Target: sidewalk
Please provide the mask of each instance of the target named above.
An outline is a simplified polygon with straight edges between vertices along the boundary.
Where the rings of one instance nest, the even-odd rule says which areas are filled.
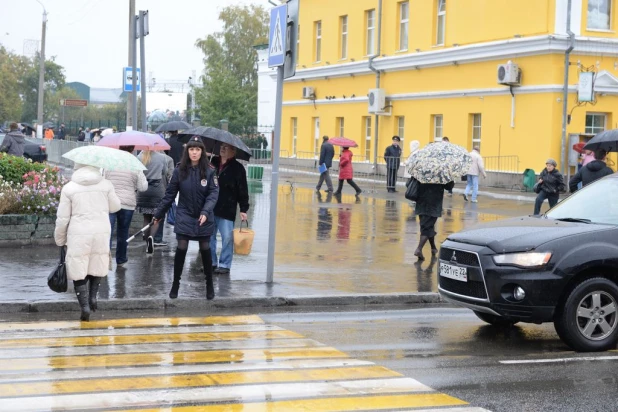
[[[290,185],[283,182],[279,189],[278,215],[274,283],[265,284],[268,231],[270,182],[251,182],[249,221],[256,234],[251,255],[235,256],[231,276],[215,275],[216,298],[208,303],[205,299],[205,284],[196,243],[190,245],[178,300],[167,299],[172,278],[173,260],[176,244],[173,228],[166,226],[164,238],[170,245],[157,249],[152,257],[144,254],[144,245],[138,240],[129,245],[129,263],[123,268],[114,268],[102,283],[100,295],[102,310],[125,310],[191,308],[216,308],[345,305],[358,306],[439,302],[437,291],[437,261],[428,259],[419,264],[413,254],[418,238],[418,223],[413,209],[401,193],[389,194],[385,190],[355,198],[346,186],[340,203],[334,196],[315,192],[315,183],[308,180]],[[24,312],[77,311],[78,307],[71,286],[69,292],[58,295],[47,288],[46,279],[57,258],[57,248],[51,247],[0,249],[0,312]],[[442,242],[450,234],[480,222],[531,213],[529,200],[504,200],[496,190],[492,196],[480,194],[478,205],[463,201],[461,196],[445,196],[445,214],[437,223],[438,241]],[[459,184],[456,193],[464,190]]]

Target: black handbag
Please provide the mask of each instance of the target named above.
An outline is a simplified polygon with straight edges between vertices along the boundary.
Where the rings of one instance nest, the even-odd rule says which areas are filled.
[[[56,267],[50,274],[48,277],[48,285],[53,292],[62,293],[67,292],[68,286],[65,260],[66,252],[65,247],[60,247],[60,260]]]
[[[541,182],[537,182],[533,187],[533,189],[534,193],[535,193],[539,194],[541,191]]]
[[[405,198],[411,201],[417,201],[417,200],[419,196],[420,188],[420,182],[416,179],[412,177],[408,180],[407,187],[405,194]]]

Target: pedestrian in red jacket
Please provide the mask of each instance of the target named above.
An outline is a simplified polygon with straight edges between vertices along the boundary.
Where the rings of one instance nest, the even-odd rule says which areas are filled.
[[[348,147],[343,147],[343,150],[340,156],[339,173],[339,182],[337,191],[333,194],[337,195],[341,195],[343,187],[344,179],[355,189],[357,197],[363,191],[356,184],[353,180],[353,173],[352,158],[353,154]]]

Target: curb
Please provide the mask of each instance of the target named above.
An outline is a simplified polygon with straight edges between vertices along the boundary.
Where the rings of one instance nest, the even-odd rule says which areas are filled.
[[[99,311],[116,311],[182,309],[194,309],[198,308],[211,309],[264,308],[286,307],[307,308],[322,306],[357,306],[442,303],[439,293],[431,292],[417,292],[415,293],[357,294],[351,295],[313,295],[278,297],[216,298],[211,301],[195,298],[177,299],[173,300],[160,298],[99,300]],[[51,312],[79,312],[79,306],[76,301],[41,301],[23,302],[0,302],[0,313],[28,313]]]
[[[479,190],[477,195],[484,197],[502,200],[512,200],[524,202],[535,202],[536,197],[524,195],[507,194],[503,193],[497,193],[486,191]],[[452,193],[463,194],[465,190],[463,189],[454,188]]]

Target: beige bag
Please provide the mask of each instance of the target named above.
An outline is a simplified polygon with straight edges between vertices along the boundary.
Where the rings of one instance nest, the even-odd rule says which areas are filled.
[[[240,229],[233,229],[234,253],[240,255],[248,255],[250,254],[254,237],[254,231],[248,228],[248,221],[246,221],[247,227],[246,229],[242,229],[242,222],[241,220]]]

